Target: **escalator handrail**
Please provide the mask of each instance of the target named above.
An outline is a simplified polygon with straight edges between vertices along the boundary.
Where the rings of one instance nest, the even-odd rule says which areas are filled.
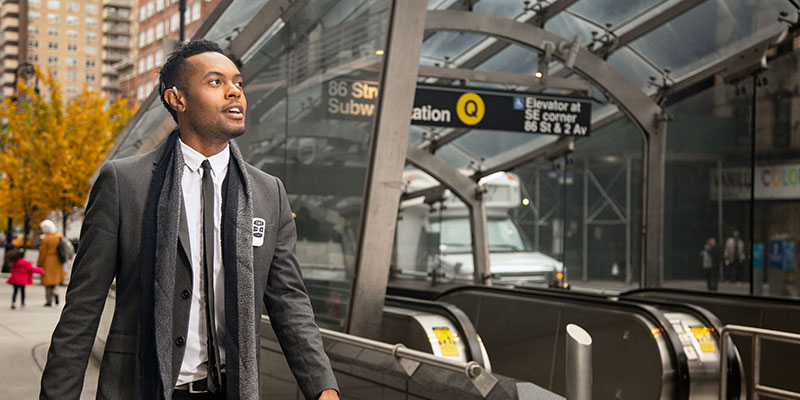
[[[470,357],[470,361],[474,361],[485,367],[487,366],[482,354],[477,332],[469,317],[459,308],[455,305],[444,302],[437,302],[404,297],[386,295],[386,304],[408,308],[418,311],[425,311],[445,317],[459,329],[459,333],[464,340],[466,346]]]
[[[770,296],[713,292],[684,289],[670,288],[641,288],[626,291],[619,294],[619,298],[626,297],[631,297],[639,295],[645,295],[649,293],[659,293],[685,295],[711,299],[741,301],[745,301],[747,305],[753,305],[753,302],[761,302],[773,305],[787,305],[795,307],[800,307],[800,299],[775,297]]]
[[[472,285],[454,288],[444,291],[437,296],[435,300],[440,301],[449,295],[459,292],[465,292],[470,291],[541,298],[545,296],[549,300],[558,300],[573,303],[593,303],[608,308],[631,311],[655,324],[664,334],[670,344],[668,347],[669,355],[675,370],[675,379],[677,399],[682,400],[688,400],[690,392],[690,378],[687,358],[683,350],[678,334],[674,331],[669,323],[657,309],[651,305],[613,301],[603,296],[586,294],[577,294],[572,292],[533,288],[504,288]]]

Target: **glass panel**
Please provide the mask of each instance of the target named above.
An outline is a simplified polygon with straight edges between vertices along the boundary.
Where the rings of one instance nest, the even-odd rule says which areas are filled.
[[[668,112],[673,117],[668,128],[665,180],[664,219],[664,286],[704,290],[715,290],[745,294],[749,293],[749,276],[744,265],[744,260],[732,255],[738,250],[742,257],[747,254],[751,241],[751,198],[750,194],[751,154],[751,89],[745,81],[740,88],[729,84],[719,84],[669,107]],[[722,250],[727,247],[730,254],[724,258]]]
[[[248,79],[246,89],[249,102],[247,135],[240,140],[248,162],[283,179],[295,214],[298,233],[297,252],[319,325],[334,329],[343,329],[354,265],[363,190],[379,71],[382,59],[375,51],[384,48],[389,2],[384,0],[318,0],[308,2],[276,35],[262,44],[243,68]],[[356,115],[332,104],[350,104],[350,100],[360,103],[370,114]]]
[[[755,141],[756,152],[755,169],[755,187],[753,236],[755,242],[752,267],[755,294],[778,296],[800,297],[800,278],[797,258],[800,233],[800,168],[796,154],[800,146],[800,100],[797,89],[800,84],[800,53],[796,52],[770,62],[769,68],[763,75],[763,85],[758,88],[757,105],[757,123]]]
[[[165,118],[171,118],[159,99],[155,99],[139,119],[136,125],[132,127],[127,135],[120,144],[118,149],[113,152],[112,159],[119,159],[137,154],[144,141]]]
[[[524,4],[522,1],[512,0],[485,0],[479,1],[474,5],[474,11],[476,12],[495,15],[510,18],[514,18],[523,12]]]
[[[622,290],[637,287],[640,267],[642,210],[643,170],[642,163],[643,141],[641,132],[626,119],[593,132],[591,137],[575,140],[576,149],[564,168],[566,221],[563,227],[565,263],[568,279],[572,288],[593,287]]]
[[[401,202],[395,234],[395,239],[390,280],[394,282],[414,280],[441,282],[464,282],[473,280],[473,271],[472,248],[468,208],[463,201],[448,191],[443,191],[437,196],[431,195],[408,199]],[[403,178],[403,186],[408,193],[439,186],[439,182],[424,172],[412,167],[406,167]]]
[[[421,50],[421,57],[424,58],[442,60],[447,56],[451,60],[476,44],[486,37],[486,35],[470,33],[465,33],[446,31],[442,31],[434,34],[423,43]]]
[[[524,74],[532,74],[538,70],[538,52],[522,46],[512,44],[501,51],[477,67],[476,69],[480,70],[502,72]]]
[[[539,279],[528,278],[524,285],[549,286],[558,286],[568,282],[563,276],[564,246],[565,188],[573,183],[573,176],[567,176],[562,168],[557,168],[556,165],[563,166],[562,159],[554,163],[548,160],[538,160],[516,168],[512,171],[519,179],[520,197],[516,206],[509,213],[510,219],[522,232],[522,238],[530,243],[526,254],[518,254],[518,256],[530,258],[530,265],[537,265],[543,274]],[[492,264],[492,271],[496,272],[502,266]]]
[[[659,67],[669,67],[673,70],[672,78],[677,79],[693,70],[704,66],[775,34],[786,27],[777,20],[780,10],[795,13],[789,2],[781,0],[743,1],[714,0],[704,2],[696,7],[634,42],[629,45],[651,60]]]
[[[608,22],[612,23],[614,29],[622,23],[638,15],[659,4],[664,2],[664,0],[594,0],[590,1],[578,1],[567,10],[597,23],[601,26]]]
[[[580,39],[580,43],[584,45],[587,44],[591,41],[591,31],[601,31],[602,29],[596,25],[590,23],[586,21],[569,14],[563,12],[548,21],[545,25],[545,29],[562,37],[570,40],[576,35],[578,35]]]
[[[233,0],[214,24],[204,36],[205,39],[216,41],[224,47],[232,41],[241,31],[258,13],[261,9],[269,0]]]
[[[656,70],[633,51],[626,47],[619,49],[610,55],[607,61],[621,73],[631,80],[638,86],[646,90],[651,76],[661,77],[661,72]]]

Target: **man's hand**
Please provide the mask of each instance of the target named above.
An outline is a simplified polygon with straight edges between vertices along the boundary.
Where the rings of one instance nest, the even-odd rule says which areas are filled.
[[[329,389],[322,392],[319,397],[318,400],[339,400],[339,396],[337,391],[333,389]]]

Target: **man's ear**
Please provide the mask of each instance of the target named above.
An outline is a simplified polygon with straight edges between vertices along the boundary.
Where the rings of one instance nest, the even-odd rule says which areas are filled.
[[[184,112],[186,108],[183,95],[173,86],[172,88],[165,90],[164,95],[163,94],[165,100],[175,111],[180,112]]]

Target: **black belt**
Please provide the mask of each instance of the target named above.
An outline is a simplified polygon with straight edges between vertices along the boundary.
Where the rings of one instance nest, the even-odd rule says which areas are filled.
[[[208,393],[208,382],[207,378],[203,378],[195,381],[176,386],[175,390],[187,391],[193,394]],[[222,384],[224,388],[225,376],[226,374],[222,373]]]

